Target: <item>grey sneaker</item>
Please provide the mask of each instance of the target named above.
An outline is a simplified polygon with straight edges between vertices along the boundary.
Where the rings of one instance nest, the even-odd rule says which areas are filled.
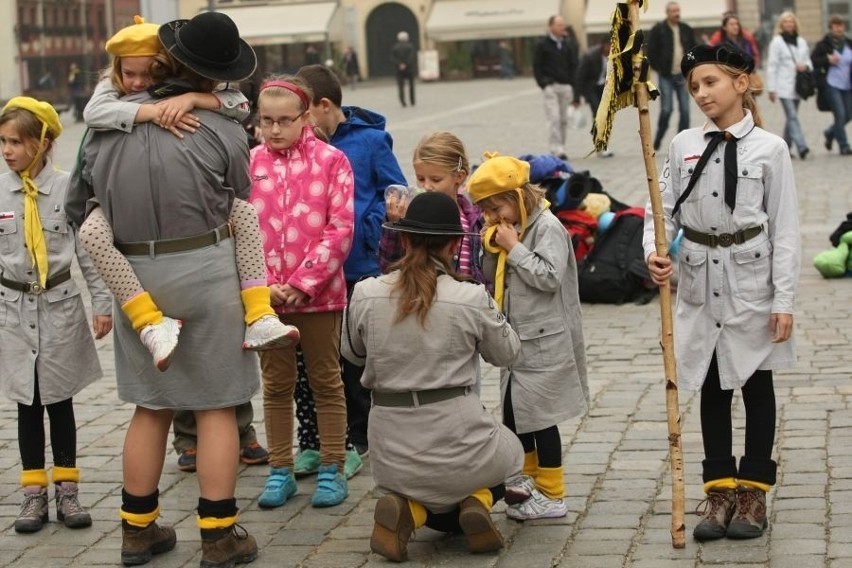
[[[24,488],[24,500],[22,504],[20,512],[14,523],[15,531],[19,533],[32,533],[37,532],[42,529],[44,524],[49,521],[48,504],[49,500],[46,488],[39,486],[28,486]]]
[[[512,519],[522,521],[549,518],[559,518],[567,516],[567,506],[564,499],[553,499],[549,498],[533,487],[529,498],[520,503],[508,506],[506,510],[507,516]]]
[[[65,524],[66,527],[73,528],[91,527],[92,520],[88,511],[80,505],[78,498],[78,484],[74,482],[62,482],[56,484],[55,497],[57,515],[57,519]]]
[[[275,315],[265,315],[245,328],[243,348],[247,350],[261,351],[285,347],[298,343],[300,338],[299,332],[296,327],[284,324]]]
[[[735,493],[733,489],[716,489],[708,492],[705,499],[696,507],[696,513],[702,515],[702,519],[696,526],[693,532],[694,539],[701,542],[720,539],[726,536],[726,532],[734,512],[735,504]]]
[[[171,358],[177,346],[181,327],[183,322],[179,320],[164,316],[160,323],[147,325],[140,332],[140,338],[143,344],[151,354],[154,365],[161,371],[165,371],[169,366]]]
[[[766,494],[763,490],[742,487],[738,487],[735,496],[735,510],[731,521],[727,528],[726,535],[728,539],[749,539],[761,537],[768,525],[766,503]]]

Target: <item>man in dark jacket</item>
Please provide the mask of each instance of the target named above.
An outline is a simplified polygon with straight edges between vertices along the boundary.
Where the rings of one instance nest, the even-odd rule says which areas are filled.
[[[536,45],[533,62],[533,69],[536,82],[543,92],[545,113],[549,131],[549,151],[562,159],[567,159],[565,144],[569,104],[579,107],[579,96],[574,93],[574,81],[576,72],[578,55],[575,40],[568,35],[564,19],[559,15],[549,17],[548,24],[548,34]]]
[[[689,95],[685,80],[680,71],[680,63],[683,55],[697,45],[692,27],[680,21],[680,6],[675,2],[669,2],[666,6],[667,19],[656,24],[648,34],[646,52],[650,65],[658,74],[658,86],[661,96],[661,107],[658,124],[658,129],[653,143],[654,150],[658,150],[668,127],[670,117],[673,111],[673,95],[677,94],[679,110],[678,132],[689,128]]]
[[[828,19],[829,33],[814,46],[811,57],[818,80],[820,96],[824,97],[833,115],[834,121],[823,133],[826,149],[830,151],[836,139],[841,155],[852,155],[845,129],[845,125],[852,119],[852,41],[846,35],[846,22],[841,16],[833,15]]]
[[[414,75],[415,71],[415,62],[416,52],[414,46],[410,43],[408,33],[404,31],[400,31],[397,35],[397,43],[392,47],[391,58],[395,66],[399,97],[402,106],[406,108],[406,103],[404,93],[404,85],[407,80],[409,86],[409,99],[411,106],[415,105]]]

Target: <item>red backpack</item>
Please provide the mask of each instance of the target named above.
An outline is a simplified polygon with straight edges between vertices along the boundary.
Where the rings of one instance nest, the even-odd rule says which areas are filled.
[[[570,235],[576,258],[578,261],[585,257],[593,247],[595,234],[598,227],[598,222],[596,218],[586,211],[576,209],[556,211],[556,215],[560,220]]]

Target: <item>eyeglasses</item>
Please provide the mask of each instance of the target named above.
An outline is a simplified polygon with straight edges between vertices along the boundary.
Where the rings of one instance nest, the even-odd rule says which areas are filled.
[[[293,117],[282,117],[276,120],[275,120],[270,117],[261,117],[259,122],[262,128],[271,128],[277,124],[281,128],[287,128],[291,126],[304,115],[306,111],[304,111]]]

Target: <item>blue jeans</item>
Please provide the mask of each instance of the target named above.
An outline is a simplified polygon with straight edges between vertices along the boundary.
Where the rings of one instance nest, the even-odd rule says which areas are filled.
[[[826,84],[826,96],[830,106],[834,119],[834,123],[823,132],[827,141],[836,140],[841,150],[848,150],[850,147],[845,130],[845,126],[852,118],[852,90],[841,90]]]
[[[799,99],[795,99],[779,98],[786,118],[783,135],[783,138],[792,151],[794,143],[797,148],[800,155],[808,149],[797,113],[799,103]]]
[[[685,130],[689,127],[689,96],[684,77],[680,74],[667,76],[658,75],[658,86],[661,102],[661,109],[658,121],[658,128],[653,147],[658,148],[668,128],[670,118],[674,108],[674,95],[677,95],[679,111],[678,132]]]

